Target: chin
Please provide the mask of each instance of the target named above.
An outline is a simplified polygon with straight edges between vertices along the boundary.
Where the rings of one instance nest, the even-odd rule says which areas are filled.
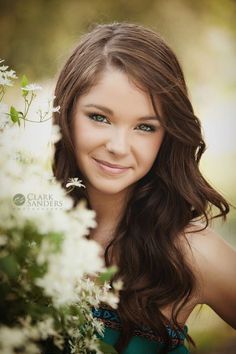
[[[124,192],[129,190],[130,186],[131,185],[116,185],[116,181],[112,181],[114,182],[110,184],[109,183],[103,184],[94,184],[90,186],[95,189],[99,192],[108,195],[113,195]]]
[[[113,195],[118,194],[124,192],[127,188],[128,187],[124,188],[116,188],[112,187],[108,188],[109,187],[106,187],[102,188],[96,188],[99,192],[107,195]]]

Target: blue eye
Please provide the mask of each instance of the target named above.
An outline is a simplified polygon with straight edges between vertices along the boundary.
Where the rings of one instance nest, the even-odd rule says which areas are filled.
[[[88,117],[92,120],[96,122],[104,123],[108,123],[108,121],[106,117],[100,114],[92,113],[93,114],[89,114]]]
[[[156,128],[152,125],[144,124],[140,124],[138,127],[139,130],[147,132],[152,132],[156,131]]]

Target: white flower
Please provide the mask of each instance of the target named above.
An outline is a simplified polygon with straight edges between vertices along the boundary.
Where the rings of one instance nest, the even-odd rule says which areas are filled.
[[[20,346],[25,343],[24,342],[26,338],[26,336],[24,332],[18,328],[10,328],[5,326],[1,326],[0,329],[0,342],[1,342],[6,345],[8,345],[14,348]]]
[[[0,67],[0,71],[6,71],[8,67],[9,66],[5,66],[3,65],[1,66]]]
[[[120,291],[123,287],[123,285],[124,285],[122,280],[121,279],[117,279],[117,280],[113,282],[113,287],[116,291]]]
[[[119,299],[119,298],[112,293],[107,293],[105,294],[103,295],[105,296],[101,296],[100,300],[103,302],[105,302],[110,306],[115,309],[118,307]]]
[[[8,70],[7,72],[6,70],[7,77],[11,79],[17,79],[17,77],[15,73],[16,72],[12,70]]]
[[[107,282],[105,282],[103,286],[104,291],[109,291],[111,289],[111,285]]]
[[[12,84],[10,80],[6,77],[2,76],[0,76],[0,85],[7,86],[12,86]]]
[[[23,328],[19,327],[15,327],[10,328],[5,326],[1,326],[0,329],[0,347],[1,353],[8,354],[15,354],[17,349],[18,353],[20,351],[18,350],[23,348],[24,353],[27,347],[27,353],[30,354],[40,354],[40,350],[36,345],[31,339],[29,332],[28,334],[28,329]]]
[[[93,321],[96,329],[96,330],[98,333],[99,334],[102,336],[104,335],[104,330],[105,330],[103,322],[99,320],[96,318],[95,317]]]
[[[56,106],[58,107],[53,107],[52,110],[52,112],[59,112],[60,108],[60,106]]]
[[[68,183],[66,184],[66,188],[67,188],[71,186],[80,187],[87,188],[82,184],[82,180],[80,180],[76,177],[77,178],[70,178],[68,179]]]
[[[58,306],[71,303],[78,301],[78,293],[75,289],[78,287],[79,281],[85,274],[91,274],[93,275],[102,270],[104,265],[102,258],[99,257],[100,247],[95,241],[83,239],[75,239],[73,235],[67,235],[63,241],[61,253],[54,254],[52,253],[48,255],[48,271],[43,278],[39,278],[37,281],[37,285],[41,286],[49,296],[52,296],[55,306]],[[42,252],[45,252],[46,248],[44,246]]]
[[[33,91],[42,90],[42,87],[39,85],[35,83],[31,83],[33,84],[29,84],[24,87],[21,87],[22,90],[27,91]]]
[[[101,256],[102,250],[98,243],[85,237],[96,226],[95,211],[87,209],[85,200],[79,202],[77,206],[73,208],[73,200],[57,180],[51,176],[52,170],[50,149],[42,148],[40,156],[31,148],[32,142],[31,136],[25,134],[21,126],[7,124],[0,132],[0,179],[4,188],[0,188],[0,245],[8,252],[8,244],[11,240],[8,235],[8,230],[13,228],[17,230],[14,242],[14,247],[19,247],[25,242],[23,229],[30,223],[37,232],[38,237],[42,237],[40,244],[32,241],[30,249],[35,253],[35,266],[42,267],[43,263],[47,263],[47,270],[41,278],[37,277],[34,281],[37,285],[41,286],[44,294],[51,297],[51,305],[60,316],[61,306],[79,306],[85,313],[87,333],[103,332],[103,325],[93,318],[91,311],[91,306],[98,307],[101,301],[106,302],[116,308],[119,297],[110,295],[110,287],[107,282],[104,286],[87,278],[95,278],[99,273],[104,272],[104,260]],[[28,354],[39,354],[40,350],[35,343],[38,339],[43,339],[52,334],[56,345],[63,347],[63,334],[58,329],[54,328],[53,318],[39,318],[37,322],[32,324],[30,319],[20,322],[21,326],[14,328],[0,327],[0,353],[13,354],[19,349]],[[91,334],[82,336],[79,330],[81,324],[79,316],[67,316],[72,318],[65,325],[65,332],[72,333],[71,340],[74,353],[81,353],[85,347],[85,343],[98,354],[97,338]],[[8,76],[5,75],[8,68],[3,65],[0,69],[0,82],[10,83],[10,78],[14,77],[14,71],[8,71]],[[76,177],[68,179],[66,187],[85,187],[80,179]],[[53,126],[52,130],[53,140],[57,142],[60,137],[59,126]],[[0,107],[0,118],[5,122],[7,108],[3,103]],[[22,90],[29,91],[40,88],[35,84],[25,86]],[[59,111],[59,107],[52,108],[51,102],[46,114]],[[24,286],[31,286],[27,279]],[[3,94],[6,88],[1,87]],[[56,253],[56,243],[59,247]],[[37,208],[37,201],[41,206]],[[33,139],[34,145],[38,142]],[[45,202],[46,207],[41,204]],[[42,115],[43,120],[46,116]]]
[[[12,79],[16,79],[17,77],[15,73],[15,71],[11,70],[7,70],[8,68],[8,66],[3,65],[1,66],[0,67],[0,85],[5,86],[12,86],[11,78]],[[0,60],[0,64],[1,63],[5,60]]]
[[[61,138],[62,136],[60,131],[60,127],[58,125],[54,124],[52,125],[51,136],[51,142],[54,143],[58,142]]]
[[[97,341],[98,341],[96,337],[90,339],[86,339],[85,341],[86,347],[91,351],[95,351],[96,353],[97,354],[103,354],[103,350],[102,352],[98,347],[98,345]]]
[[[43,320],[38,322],[36,325],[42,339],[46,339],[49,335],[54,336],[52,335],[56,335],[56,332],[54,328],[54,321],[52,317],[49,317]]]

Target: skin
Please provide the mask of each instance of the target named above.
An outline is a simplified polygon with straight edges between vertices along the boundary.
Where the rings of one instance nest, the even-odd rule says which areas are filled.
[[[185,230],[186,239],[180,235],[179,240],[181,244],[182,250],[196,278],[196,287],[189,301],[181,310],[177,319],[180,324],[185,324],[191,313],[198,304],[206,304],[210,307],[227,323],[231,326],[236,329],[236,250],[234,249],[214,231],[209,227],[199,232],[197,230],[201,229],[203,225],[197,222],[192,222]],[[171,305],[162,309],[163,314],[170,319],[172,306]]]
[[[77,163],[83,175],[91,205],[96,212],[98,226],[91,234],[92,238],[101,244],[102,248],[106,247],[112,237],[113,231],[125,206],[130,193],[136,182],[148,172],[152,166],[158,153],[165,133],[153,109],[150,98],[147,93],[137,88],[129,79],[126,74],[110,66],[101,76],[99,82],[91,88],[89,92],[78,99],[73,119],[73,139],[75,147]],[[221,318],[236,329],[236,252],[225,241],[209,228],[198,233],[199,225],[192,223],[186,230],[186,238],[180,236],[180,241],[188,261],[196,278],[196,288],[188,304],[182,308],[178,318],[179,324],[184,324],[196,305],[205,303],[209,305]],[[97,160],[104,161],[128,168],[126,170],[112,169],[94,161]],[[171,305],[162,309],[163,313],[167,318],[171,318]],[[148,117],[156,117],[147,120],[142,117]]]
[[[149,95],[136,87],[123,72],[110,67],[102,74],[99,83],[77,101],[73,122],[73,138],[75,146],[77,162],[84,177],[90,202],[97,215],[98,227],[95,232],[106,234],[112,229],[124,207],[129,194],[136,182],[146,175],[154,163],[164,136],[164,131],[154,111]],[[128,168],[122,173],[117,174],[113,171],[104,170],[96,163],[94,159],[102,160],[113,164],[117,164]],[[155,117],[148,120],[141,117]],[[93,107],[94,105],[106,107],[104,108]],[[104,242],[107,237],[103,236]]]
[[[196,230],[200,225],[193,224],[188,227],[187,232],[190,248],[187,252],[187,256],[197,279],[197,294],[196,299],[198,304],[208,304],[223,320],[236,329],[236,250],[234,249],[214,231],[210,227],[200,232],[196,232]]]

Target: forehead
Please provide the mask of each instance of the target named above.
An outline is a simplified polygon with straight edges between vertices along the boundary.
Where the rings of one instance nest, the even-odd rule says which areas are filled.
[[[107,68],[101,75],[97,83],[90,89],[88,93],[79,98],[77,103],[79,107],[84,106],[88,104],[98,104],[103,105],[109,108],[116,114],[127,114],[137,116],[153,115],[155,114],[150,96],[147,92],[144,91],[137,87],[125,73],[117,69],[113,68]]]

